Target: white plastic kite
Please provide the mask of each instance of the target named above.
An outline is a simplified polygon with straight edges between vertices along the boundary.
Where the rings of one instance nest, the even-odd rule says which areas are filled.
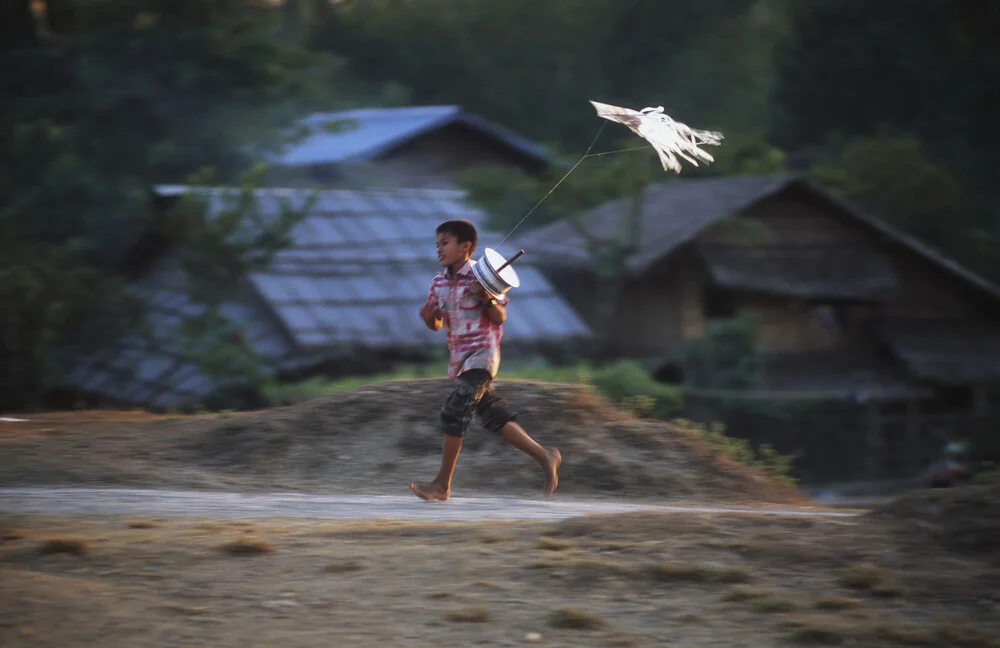
[[[599,117],[625,125],[638,135],[648,141],[657,152],[664,170],[674,170],[678,175],[681,171],[681,166],[674,154],[679,155],[698,167],[697,161],[685,153],[695,156],[706,162],[713,162],[714,158],[708,153],[698,148],[699,144],[719,145],[724,136],[720,132],[695,130],[665,114],[662,106],[644,108],[640,111],[591,101]]]

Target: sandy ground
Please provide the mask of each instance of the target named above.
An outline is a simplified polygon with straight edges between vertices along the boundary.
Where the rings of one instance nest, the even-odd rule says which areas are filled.
[[[425,502],[412,495],[257,493],[170,490],[162,489],[21,487],[17,488],[0,488],[0,511],[59,515],[92,514],[195,516],[211,516],[221,518],[263,518],[277,516],[290,518],[331,519],[380,519],[422,521],[555,521],[583,515],[637,512],[746,514],[791,517],[849,517],[861,514],[865,509],[830,508],[817,506],[787,506],[758,503],[752,506],[725,506],[690,503],[671,504],[585,498],[550,497],[526,498],[489,495],[453,497],[446,502]]]
[[[503,389],[523,412],[522,423],[541,443],[561,447],[564,462],[558,494],[543,501],[538,467],[481,430],[472,430],[454,479],[455,500],[445,504],[405,503],[406,482],[434,475],[441,443],[435,424],[436,406],[447,390],[446,380],[386,384],[264,412],[186,417],[154,416],[140,412],[80,412],[26,416],[31,421],[0,423],[0,569],[0,647],[220,647],[552,646],[779,646],[800,645],[1000,647],[1000,486],[915,492],[865,515],[816,517],[763,515],[721,508],[791,509],[811,503],[802,494],[734,461],[689,431],[633,418],[578,387],[509,382]],[[574,516],[638,503],[711,506],[698,510]],[[339,506],[344,517],[419,511],[435,521],[321,519]],[[510,517],[519,508],[535,512],[532,521],[441,521],[445,518]],[[88,501],[53,487],[117,488],[116,495],[91,490]],[[134,489],[181,490],[168,497]]]
[[[1000,646],[1000,564],[997,553],[957,549],[928,534],[914,534],[908,518],[883,515],[820,519],[689,513],[595,516],[552,522],[422,523],[261,518],[252,520],[145,516],[52,517],[9,513],[0,518],[0,646],[131,646],[280,647],[359,646],[753,646],[816,645]]]

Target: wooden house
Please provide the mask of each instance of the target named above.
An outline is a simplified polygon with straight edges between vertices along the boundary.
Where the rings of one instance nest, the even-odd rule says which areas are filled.
[[[511,167],[531,173],[538,173],[552,163],[549,154],[539,146],[504,127],[464,111],[457,105],[359,109],[310,115],[300,123],[307,131],[306,137],[289,146],[270,162],[286,171],[285,175],[330,187],[348,184],[376,184],[414,188],[456,188],[455,175],[472,166],[488,164]]]
[[[685,342],[703,338],[710,324],[748,312],[760,322],[754,348],[767,358],[757,383],[745,389],[746,394],[771,398],[821,397],[851,402],[898,404],[904,427],[916,435],[921,415],[937,407],[986,415],[988,388],[1000,378],[1000,288],[886,223],[859,211],[803,177],[784,176],[683,179],[648,187],[637,202],[630,197],[603,204],[577,217],[577,226],[563,221],[521,234],[513,244],[525,248],[581,314],[594,312],[592,301],[598,293],[594,246],[617,237],[624,243],[623,270],[613,298],[613,317],[605,324],[594,322],[609,354],[645,360],[655,376],[688,383],[677,354]]]

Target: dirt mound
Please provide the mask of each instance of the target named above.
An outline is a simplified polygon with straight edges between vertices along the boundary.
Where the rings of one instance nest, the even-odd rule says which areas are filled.
[[[871,520],[887,524],[901,536],[908,537],[911,542],[928,542],[938,544],[954,552],[1000,558],[1000,484],[917,491],[903,495],[897,499],[874,510],[866,516]]]
[[[447,379],[389,381],[351,391],[323,396],[289,407],[229,415],[166,418],[153,421],[73,425],[73,433],[35,436],[36,447],[19,447],[9,438],[1,455],[21,460],[0,460],[0,475],[5,483],[104,483],[169,486],[398,492],[412,479],[432,479],[440,462],[441,437],[437,411],[452,385]],[[520,413],[519,422],[543,445],[559,447],[563,455],[559,494],[740,501],[805,502],[797,491],[719,454],[690,434],[663,423],[637,420],[583,386],[517,381],[497,381],[497,386]],[[535,463],[474,423],[467,437],[454,479],[455,495],[482,492],[540,493],[543,478]]]

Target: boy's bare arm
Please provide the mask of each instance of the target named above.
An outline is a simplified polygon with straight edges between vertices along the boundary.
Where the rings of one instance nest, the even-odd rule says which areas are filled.
[[[427,302],[421,307],[419,315],[425,324],[430,330],[435,331],[440,330],[443,324],[443,320],[435,315],[435,309],[432,303]]]
[[[506,320],[506,308],[498,303],[494,303],[492,304],[488,304],[485,312],[487,316],[493,323],[498,325],[503,324]]]
[[[482,303],[486,314],[492,323],[499,325],[504,323],[506,319],[506,310],[504,306],[495,302],[494,298],[479,284],[475,283],[472,289],[473,293]]]

